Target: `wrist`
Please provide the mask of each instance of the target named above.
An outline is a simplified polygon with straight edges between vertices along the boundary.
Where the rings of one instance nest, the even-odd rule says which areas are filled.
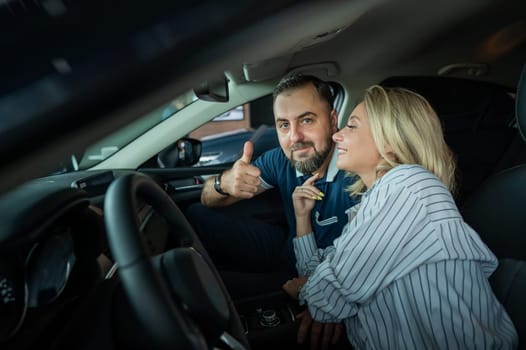
[[[296,217],[296,233],[297,237],[299,237],[304,236],[313,232],[312,226],[310,220],[310,216],[304,218]]]
[[[216,192],[224,196],[229,196],[229,194],[222,189],[221,184],[221,177],[223,173],[222,171],[221,173],[217,174],[214,179],[214,188]]]
[[[307,235],[315,233],[312,231],[298,231],[296,235],[298,237],[302,237]]]
[[[297,291],[297,299],[299,303],[299,305],[306,305],[306,303],[304,289],[306,283],[302,283],[304,284],[300,285]]]

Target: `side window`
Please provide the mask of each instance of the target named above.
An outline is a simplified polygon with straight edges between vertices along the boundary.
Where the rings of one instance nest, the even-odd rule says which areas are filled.
[[[234,108],[216,117],[211,121],[191,132],[188,136],[202,141],[202,152],[200,160],[195,166],[200,166],[217,165],[231,163],[237,160],[241,155],[245,141],[250,140],[254,143],[254,159],[266,150],[279,146],[277,137],[274,126],[274,121],[272,107],[272,95],[267,95],[258,99]]]
[[[239,159],[242,154],[244,144],[248,139],[254,143],[254,154],[252,160],[256,159],[260,154],[268,150],[279,146],[278,140],[275,128],[272,106],[272,95],[270,94],[234,108],[216,117],[209,122],[191,132],[186,136],[202,141],[201,157],[195,167],[230,164]],[[342,107],[345,93],[341,85],[331,82],[332,89],[335,96],[334,107],[339,113]]]
[[[250,103],[248,103],[234,108],[216,117],[209,122],[203,125],[197,129],[191,132],[188,136],[203,141],[207,139],[224,136],[225,135],[243,131],[250,129]]]

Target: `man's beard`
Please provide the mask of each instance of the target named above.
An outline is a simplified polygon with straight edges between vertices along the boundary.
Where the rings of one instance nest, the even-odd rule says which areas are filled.
[[[332,137],[329,137],[326,142],[327,146],[325,149],[318,151],[312,142],[302,142],[291,145],[291,151],[289,160],[296,170],[304,174],[308,173],[312,173],[321,167],[329,155],[333,144]],[[309,146],[313,148],[315,153],[311,158],[301,161],[294,159],[294,150],[303,148]]]

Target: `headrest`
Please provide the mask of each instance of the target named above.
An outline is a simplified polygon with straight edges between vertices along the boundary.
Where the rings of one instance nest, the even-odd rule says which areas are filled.
[[[491,130],[495,128],[508,128],[515,117],[515,103],[508,89],[500,85],[479,81],[450,77],[396,76],[385,79],[380,85],[388,87],[401,87],[417,92],[426,98],[436,111],[443,123],[446,132],[453,132],[472,128],[476,125],[477,130]]]
[[[516,115],[518,127],[522,137],[526,142],[526,63],[524,66],[518,83],[516,97]]]

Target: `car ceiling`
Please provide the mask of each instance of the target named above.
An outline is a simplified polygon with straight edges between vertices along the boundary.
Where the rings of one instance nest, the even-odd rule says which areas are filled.
[[[352,21],[347,23],[345,28],[331,39],[308,49],[301,49],[280,58],[287,61],[286,69],[308,65],[314,62],[328,62],[337,61],[342,75],[348,79],[359,82],[363,81],[365,85],[380,81],[390,75],[437,75],[440,69],[448,65],[457,64],[486,64],[485,73],[478,76],[480,70],[459,67],[450,71],[450,75],[490,81],[514,88],[526,56],[526,2],[519,0],[489,1],[469,0],[454,1],[450,0],[433,2],[412,0],[377,2]]]
[[[275,79],[294,68],[335,61],[339,76],[356,90],[394,75],[436,75],[441,68],[450,64],[483,63],[478,70],[470,66],[453,66],[449,74],[496,82],[513,88],[526,57],[526,0],[467,0],[425,1],[412,0],[310,1],[246,1],[241,4],[236,1],[196,1],[186,5],[151,2],[132,5],[126,2],[84,1],[73,3],[59,0],[26,2],[0,1],[0,22],[2,42],[8,44],[0,59],[0,111],[3,121],[0,126],[1,192],[37,174],[46,174],[54,164],[68,157],[71,149],[79,151],[98,138],[165,102],[199,82],[228,70],[237,81]],[[26,121],[35,122],[29,130]],[[58,8],[48,9],[50,2]]]

